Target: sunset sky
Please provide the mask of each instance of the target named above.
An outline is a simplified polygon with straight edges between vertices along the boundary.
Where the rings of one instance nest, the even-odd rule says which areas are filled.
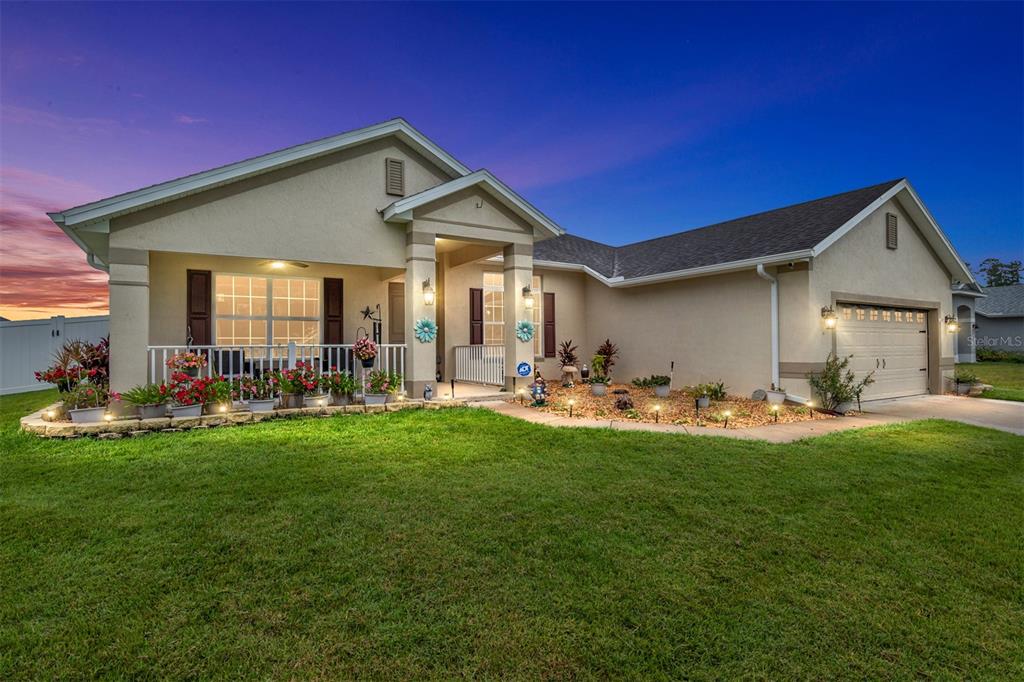
[[[146,4],[3,4],[0,10],[0,315],[11,319],[106,312],[106,275],[87,266],[84,256],[44,213],[401,115],[471,168],[487,167],[572,233],[614,244],[635,241],[904,176],[909,178],[966,261],[1024,255],[1024,162],[1021,4],[548,5]]]

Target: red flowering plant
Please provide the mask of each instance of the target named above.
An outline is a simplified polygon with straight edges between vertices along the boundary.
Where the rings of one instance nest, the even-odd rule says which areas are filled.
[[[381,394],[385,393],[392,394],[396,393],[402,388],[402,375],[397,373],[380,370],[374,370],[368,374],[366,381],[365,389],[366,393],[373,394]]]
[[[64,408],[68,410],[104,407],[112,400],[120,400],[120,395],[116,393],[110,393],[104,385],[81,381],[71,390],[64,395],[63,400]]]
[[[209,385],[216,379],[212,378],[194,378],[183,372],[177,371],[172,373],[169,388],[172,401],[176,406],[187,406],[205,403],[207,401]]]
[[[54,354],[54,363],[44,370],[35,372],[36,381],[54,384],[62,394],[73,390],[80,381],[87,380],[95,386],[104,386],[108,385],[109,367],[109,344],[105,337],[95,344],[77,339],[66,341],[59,351]]]
[[[350,395],[356,391],[358,384],[356,380],[350,372],[346,371],[338,371],[336,367],[331,367],[331,372],[323,374],[320,378],[320,384],[322,388],[330,393],[341,396]]]
[[[285,369],[276,373],[276,378],[282,393],[289,394],[315,394],[320,382],[319,378],[310,363],[298,361],[294,369]]]
[[[238,381],[238,389],[239,397],[246,399],[257,400],[269,400],[276,397],[278,383],[273,375],[259,377],[243,376]]]

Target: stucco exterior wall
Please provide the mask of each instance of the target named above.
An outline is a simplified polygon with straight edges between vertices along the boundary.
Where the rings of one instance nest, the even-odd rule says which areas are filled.
[[[533,228],[524,220],[483,190],[473,187],[455,193],[417,209],[415,220],[416,229],[456,238],[491,239],[502,242],[532,243],[534,236]]]
[[[600,343],[609,338],[620,347],[620,356],[613,370],[615,381],[627,381],[639,376],[669,373],[670,362],[675,360],[675,386],[722,380],[732,394],[745,395],[770,383],[771,370],[769,284],[751,271],[640,287],[612,289],[589,277],[586,286],[586,346],[580,347],[588,361]]]
[[[384,224],[377,211],[398,198],[385,194],[384,171],[385,157],[405,159],[406,193],[412,194],[437,185],[449,179],[442,171],[400,142],[390,139],[366,144],[114,219],[111,224],[110,247],[114,248],[177,252],[405,268],[405,226]]]
[[[369,322],[362,319],[361,310],[368,305],[372,308],[379,303],[382,307],[386,335],[388,314],[388,280],[405,275],[403,270],[312,263],[308,268],[289,268],[284,271],[270,272],[268,267],[255,260],[231,257],[159,252],[151,252],[150,257],[150,270],[149,333],[150,345],[164,345],[183,344],[186,339],[186,273],[188,269],[210,270],[215,274],[244,274],[295,277],[321,280],[325,277],[344,278],[344,284],[344,343],[352,343],[357,339],[357,328],[365,327],[368,334],[372,331]],[[214,343],[218,342],[214,325]]]

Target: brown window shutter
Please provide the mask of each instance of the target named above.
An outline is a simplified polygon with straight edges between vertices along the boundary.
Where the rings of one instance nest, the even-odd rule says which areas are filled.
[[[886,213],[886,247],[889,249],[896,249],[898,237],[897,218],[896,214]]]
[[[191,340],[191,345],[209,345],[213,343],[211,310],[212,306],[212,271],[188,270],[187,272],[187,335]]]
[[[483,344],[483,288],[470,288],[469,292],[470,294],[469,310],[470,314],[470,345],[479,345]]]
[[[385,158],[386,182],[386,192],[388,195],[405,196],[404,179],[404,161],[400,159],[390,158]]]
[[[543,335],[544,357],[551,358],[556,356],[555,304],[555,293],[545,292],[543,296]]]
[[[343,279],[337,278],[324,278],[323,312],[324,324],[324,344],[343,344]]]

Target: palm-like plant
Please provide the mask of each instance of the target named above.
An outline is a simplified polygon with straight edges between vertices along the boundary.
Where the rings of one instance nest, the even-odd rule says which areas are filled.
[[[563,367],[572,366],[576,366],[578,359],[576,352],[578,347],[570,339],[562,342],[559,349],[558,354],[560,365]]]
[[[600,356],[604,359],[604,372],[610,376],[611,370],[615,363],[615,359],[619,354],[619,350],[617,346],[610,341],[610,339],[606,339],[598,348],[595,355]]]

